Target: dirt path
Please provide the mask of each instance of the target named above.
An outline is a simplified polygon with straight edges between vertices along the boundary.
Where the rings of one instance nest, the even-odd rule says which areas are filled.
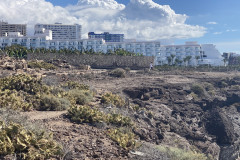
[[[21,114],[29,117],[30,120],[44,120],[49,119],[58,118],[62,115],[67,113],[67,111],[33,111],[31,112],[22,112]]]

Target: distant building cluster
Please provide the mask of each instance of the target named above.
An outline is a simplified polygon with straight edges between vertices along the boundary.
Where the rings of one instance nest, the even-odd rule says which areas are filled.
[[[88,38],[91,39],[104,39],[106,43],[107,42],[123,42],[124,40],[124,34],[110,34],[109,32],[105,32],[101,34],[96,34],[93,32],[89,32],[88,34]]]
[[[224,60],[225,64],[230,65],[240,65],[240,55],[236,53],[232,52],[224,52],[223,55]]]
[[[81,39],[81,34],[82,26],[78,24],[71,25],[67,25],[59,23],[51,24],[36,24],[34,29],[35,29],[33,36],[26,36],[26,24],[9,24],[6,22],[1,22],[0,25],[0,48],[2,48],[16,44],[29,48],[39,48],[54,49],[58,50],[62,49],[83,50],[89,50],[91,49],[97,52],[101,52],[106,53],[110,50],[121,49],[132,52],[141,54],[145,56],[155,56],[155,65],[160,65],[169,64],[169,58],[171,58],[171,63],[184,64],[184,61],[187,56],[191,58],[190,59],[187,64],[195,66],[201,64],[219,65],[223,65],[223,58],[220,52],[216,49],[214,45],[210,44],[203,44],[201,45],[196,42],[187,42],[182,45],[161,45],[161,41],[142,41],[130,40],[124,39],[124,34],[111,34],[108,32],[97,34],[93,32],[88,32],[88,39]]]

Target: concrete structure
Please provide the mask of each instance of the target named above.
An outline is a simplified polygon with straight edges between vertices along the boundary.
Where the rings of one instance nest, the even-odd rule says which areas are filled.
[[[188,42],[184,45],[161,45],[159,41],[147,42],[135,42],[137,41],[129,42],[107,42],[102,39],[92,39],[60,40],[54,40],[52,36],[52,31],[43,29],[38,29],[35,36],[29,37],[24,36],[19,33],[12,33],[6,37],[0,37],[0,48],[17,44],[24,46],[28,48],[39,48],[54,49],[58,50],[62,49],[83,50],[88,50],[92,49],[96,52],[101,52],[106,53],[110,50],[121,49],[132,52],[141,54],[145,56],[155,56],[155,65],[161,65],[168,64],[168,57],[174,57],[173,62],[175,62],[177,58],[180,61],[178,65],[190,65],[195,66],[201,64],[207,64],[215,66],[224,65],[222,56],[215,46],[211,44],[203,44],[201,45],[196,42]],[[191,60],[187,63],[183,61],[187,56],[191,56]],[[200,59],[196,59],[197,56]]]
[[[41,34],[41,31],[43,28],[47,30],[51,30],[52,32],[52,39],[55,40],[74,40],[81,39],[81,25],[77,24],[71,25],[65,25],[60,23],[57,23],[53,24],[36,24],[35,27],[35,35],[40,34]]]
[[[105,32],[100,34],[96,34],[93,32],[89,32],[88,34],[88,38],[91,39],[103,39],[107,42],[123,42],[124,40],[124,34],[110,34],[109,32]]]
[[[2,37],[0,37],[0,48],[6,48],[4,47],[14,45],[18,44],[22,46],[29,48],[27,49],[34,48],[46,48],[48,41],[52,40],[52,31],[48,30],[42,29],[43,33],[41,35],[40,33],[33,36],[25,36],[20,34],[20,32],[10,32],[8,36]]]
[[[238,54],[233,52],[225,53],[227,52],[223,53],[223,57],[225,58],[225,65],[240,65],[240,54]]]
[[[20,32],[20,34],[24,35],[25,37],[27,32],[26,31],[27,25],[25,24],[8,24],[8,22],[0,22],[0,37],[6,36],[11,32]]]
[[[223,65],[223,59],[221,53],[217,50],[213,44],[201,44],[201,45],[196,42],[187,42],[183,45],[162,45],[159,53],[156,55],[155,64],[160,65],[168,64],[168,57],[174,57],[172,61],[173,62],[175,63],[177,58],[179,61],[177,62],[181,64],[178,65],[191,65],[193,66],[207,64],[214,66]],[[188,56],[191,57],[190,61],[188,62],[187,63],[185,58]]]

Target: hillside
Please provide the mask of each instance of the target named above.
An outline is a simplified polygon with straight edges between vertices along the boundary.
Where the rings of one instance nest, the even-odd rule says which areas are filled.
[[[13,96],[12,99],[1,100],[0,121],[4,121],[8,126],[10,121],[22,124],[27,130],[29,125],[43,128],[48,133],[53,133],[53,140],[60,144],[61,154],[45,154],[54,159],[144,159],[166,160],[171,159],[209,159],[234,160],[238,158],[239,150],[240,122],[239,118],[240,112],[240,72],[200,72],[172,71],[167,72],[140,70],[112,70],[90,69],[86,66],[81,68],[59,61],[52,64],[40,61],[30,62],[4,57],[0,60],[1,84],[1,99]],[[0,147],[0,152],[2,159],[10,159],[16,156],[18,160],[24,157],[16,148],[12,150],[5,148],[8,152],[4,152],[4,149]],[[23,151],[27,153],[30,147],[30,143],[28,143]],[[0,143],[7,143],[7,140],[0,139]],[[11,134],[12,139],[11,144],[15,144],[13,135]],[[30,128],[35,133],[34,127]],[[19,146],[18,140],[15,145]],[[18,110],[13,111],[8,108]]]

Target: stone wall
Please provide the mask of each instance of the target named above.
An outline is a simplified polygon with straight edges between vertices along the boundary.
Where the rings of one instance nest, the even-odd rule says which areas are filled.
[[[138,56],[126,56],[106,55],[86,55],[66,54],[58,54],[54,53],[42,54],[34,54],[30,53],[29,55],[28,53],[28,60],[33,60],[35,59],[47,61],[57,59],[64,60],[70,64],[75,66],[82,65],[89,65],[93,68],[121,68],[128,67],[132,69],[137,69],[148,68],[151,62],[154,62],[154,57]]]

